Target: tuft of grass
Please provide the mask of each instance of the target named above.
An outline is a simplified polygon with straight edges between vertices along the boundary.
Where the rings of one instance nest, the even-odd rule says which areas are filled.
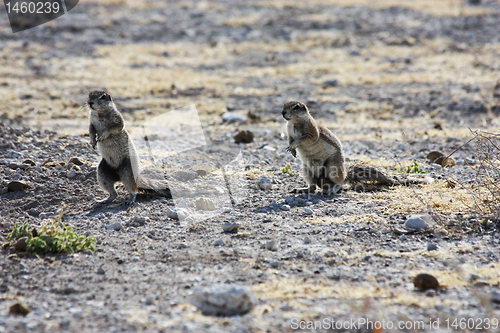
[[[26,251],[39,254],[56,253],[72,253],[82,251],[91,250],[95,251],[95,245],[96,239],[91,236],[86,237],[73,231],[72,226],[65,226],[61,221],[64,211],[64,206],[60,209],[58,217],[45,221],[39,229],[35,229],[29,230],[29,225],[27,221],[20,225],[16,222],[11,232],[7,235],[11,245],[15,244],[21,238],[26,237]]]
[[[416,161],[413,161],[413,164],[408,166],[405,168],[399,168],[398,167],[397,172],[401,173],[418,174],[427,174],[418,164]]]
[[[285,174],[292,174],[292,171],[290,163],[288,163],[284,166],[286,167],[281,168],[282,173]]]

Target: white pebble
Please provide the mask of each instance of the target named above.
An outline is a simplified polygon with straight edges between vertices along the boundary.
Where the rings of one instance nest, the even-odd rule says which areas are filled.
[[[304,208],[303,211],[304,214],[307,215],[312,215],[314,213],[312,209],[308,208]]]
[[[116,222],[111,224],[106,227],[109,230],[113,230],[117,231],[121,230],[122,226],[121,222]]]
[[[432,218],[430,215],[426,214],[421,214],[423,215],[414,215],[412,216],[406,221],[405,226],[410,229],[415,230],[422,230],[428,228],[429,224],[432,222]]]

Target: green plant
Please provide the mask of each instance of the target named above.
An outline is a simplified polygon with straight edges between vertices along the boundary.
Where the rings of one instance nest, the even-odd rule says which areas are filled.
[[[11,241],[14,240],[16,240],[25,236],[27,236],[28,232],[28,228],[29,226],[27,222],[23,223],[22,225],[18,225],[17,221],[13,226],[12,230],[7,236]]]
[[[7,236],[12,244],[21,238],[26,237],[26,251],[40,254],[53,253],[71,253],[91,249],[95,252],[95,245],[96,239],[91,236],[86,237],[80,234],[74,232],[72,226],[65,226],[61,221],[64,211],[64,206],[60,209],[58,217],[44,221],[39,229],[34,229],[30,231],[28,222],[24,222],[21,226],[16,222],[12,230]]]
[[[288,163],[284,166],[286,167],[281,168],[282,173],[287,174],[285,173],[292,174],[292,171],[290,163]]]
[[[413,161],[413,165],[410,165],[405,168],[402,169],[400,168],[397,169],[397,172],[403,173],[420,174],[427,174],[418,164],[416,161]]]

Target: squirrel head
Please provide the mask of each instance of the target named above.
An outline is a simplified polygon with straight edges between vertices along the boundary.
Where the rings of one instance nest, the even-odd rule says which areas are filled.
[[[283,118],[288,121],[293,119],[297,119],[302,118],[306,119],[310,117],[308,108],[305,104],[297,101],[289,101],[291,102],[284,103],[282,113]]]
[[[115,108],[112,98],[108,92],[101,90],[94,90],[89,93],[89,97],[87,103],[88,107],[93,111],[96,111],[97,113],[110,110],[114,110]]]

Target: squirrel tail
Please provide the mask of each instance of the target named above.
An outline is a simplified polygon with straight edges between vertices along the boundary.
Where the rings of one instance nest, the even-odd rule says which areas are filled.
[[[165,197],[172,198],[172,194],[168,185],[167,181],[163,179],[163,174],[156,174],[156,170],[152,170],[146,169],[141,172],[138,180],[138,184],[139,190],[147,193],[151,193]]]
[[[347,174],[346,181],[350,183],[367,182],[374,182],[385,185],[399,185],[422,184],[428,184],[434,181],[433,177],[423,174],[408,174],[402,173],[400,174],[389,172],[382,168],[366,164],[356,164],[349,167]]]

